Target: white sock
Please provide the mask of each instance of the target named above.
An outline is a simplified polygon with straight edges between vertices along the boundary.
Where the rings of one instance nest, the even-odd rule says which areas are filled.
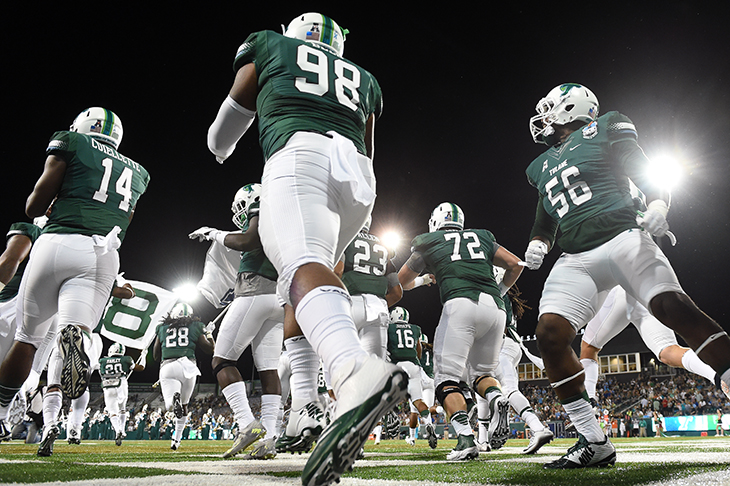
[[[585,388],[589,398],[597,399],[596,396],[596,389],[599,372],[599,367],[597,362],[592,359],[585,358],[580,360],[585,371],[584,378]]]
[[[689,349],[684,354],[681,361],[684,368],[689,371],[704,377],[714,384],[715,375],[716,375],[715,371],[707,364],[699,358],[693,350]]]
[[[297,322],[318,356],[322,359],[325,370],[337,370],[344,367],[351,359],[368,357],[361,345],[351,313],[352,304],[349,294],[341,288],[332,286],[322,286],[314,289],[305,295],[299,303],[295,312]],[[339,384],[333,383],[336,389]]]
[[[415,439],[416,437],[416,432],[417,428],[409,428],[409,434],[410,438]]]
[[[575,426],[577,431],[585,437],[590,442],[601,442],[605,440],[605,436],[594,414],[592,404],[587,400],[582,398],[563,405],[566,412]]]
[[[380,442],[382,434],[382,428],[383,428],[382,424],[377,424],[379,425],[376,425],[373,431],[373,432],[375,436],[375,443]]]
[[[222,392],[233,412],[234,416],[234,420],[238,423],[241,429],[251,423],[255,418],[252,412],[247,398],[245,382],[239,381],[230,384],[223,389]]]
[[[120,413],[120,419],[121,431],[123,435],[126,435],[127,415],[126,411]]]
[[[85,410],[88,404],[90,395],[88,388],[80,397],[71,401],[71,409],[68,416],[67,429],[70,427],[75,430],[80,430],[84,417]]]
[[[528,400],[519,390],[511,391],[508,397],[512,407],[532,431],[537,432],[544,430],[544,426],[532,409]]]
[[[318,374],[320,361],[317,355],[307,339],[303,336],[286,339],[285,345],[290,357],[290,366],[291,370],[290,383],[290,387],[292,399],[292,409],[298,410],[306,404],[317,400]]]
[[[450,423],[453,428],[454,432],[457,436],[462,435],[468,436],[469,435],[473,436],[473,431],[469,423],[468,418],[466,411],[458,411],[451,416]]]
[[[478,427],[479,442],[483,443],[487,442],[488,438],[488,431],[490,411],[489,408],[489,402],[484,398],[477,394],[478,419],[479,426]]]
[[[44,424],[49,426],[57,423],[62,404],[62,394],[60,390],[46,393],[43,398],[43,414]]]
[[[180,418],[175,418],[175,425],[174,440],[180,442],[182,439],[182,437],[187,420],[187,416]]]
[[[265,439],[268,439],[277,437],[277,418],[279,414],[279,409],[281,402],[281,395],[266,394],[261,396],[261,422],[266,431]]]

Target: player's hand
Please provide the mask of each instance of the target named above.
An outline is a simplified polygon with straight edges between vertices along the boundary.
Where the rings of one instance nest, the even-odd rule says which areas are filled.
[[[638,212],[636,220],[638,225],[640,226],[653,236],[660,237],[665,235],[669,229],[669,226],[666,220],[666,218],[668,211],[668,207],[664,201],[660,199],[658,199],[649,203],[645,212]]]
[[[205,326],[204,330],[205,334],[210,334],[211,336],[216,327],[214,322],[210,322]]]
[[[189,234],[189,239],[196,239],[200,242],[205,241],[210,241],[214,239],[214,232],[220,231],[216,229],[205,226],[200,228]]]
[[[524,261],[528,269],[533,270],[539,269],[543,261],[544,257],[548,252],[548,247],[546,243],[540,240],[536,239],[530,242],[526,251]]]

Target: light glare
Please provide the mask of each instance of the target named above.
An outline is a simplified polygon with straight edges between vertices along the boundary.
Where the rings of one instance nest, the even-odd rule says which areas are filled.
[[[199,294],[197,289],[194,284],[187,283],[179,286],[173,289],[172,291],[177,297],[181,301],[189,303],[195,300]]]
[[[676,157],[669,155],[662,155],[651,159],[647,169],[648,178],[655,186],[664,190],[670,191],[679,185],[684,172],[681,164]]]

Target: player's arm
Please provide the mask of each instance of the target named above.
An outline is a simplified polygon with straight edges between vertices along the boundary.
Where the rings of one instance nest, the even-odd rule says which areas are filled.
[[[338,278],[342,279],[344,272],[344,262],[341,258],[335,266],[333,270],[335,274],[336,274]]]
[[[160,361],[161,355],[161,342],[158,335],[157,337],[156,335],[155,341],[153,347],[153,359],[156,361]]]
[[[223,163],[234,151],[237,143],[252,124],[256,114],[256,100],[258,93],[258,81],[254,63],[247,63],[238,70],[232,87],[229,94],[223,102],[214,121],[208,131],[208,148],[216,157],[219,163]]]
[[[372,160],[374,156],[374,135],[375,115],[371,114],[366,123],[365,142],[366,149],[368,157]]]
[[[254,250],[262,247],[258,227],[259,215],[254,215],[249,220],[249,227],[245,233],[239,232],[231,232],[226,234],[223,240],[224,246],[236,250],[245,252]]]
[[[386,277],[388,284],[388,289],[385,297],[388,307],[391,307],[403,298],[403,289],[398,277],[398,274],[392,260],[389,260],[386,266]]]
[[[15,274],[19,265],[28,255],[32,246],[32,241],[27,235],[21,234],[15,234],[8,239],[6,248],[0,257],[0,290],[10,281]]]
[[[121,287],[115,282],[111,293],[112,297],[115,297],[121,299],[130,299],[134,298],[136,294],[133,288],[130,283],[124,283]]]
[[[212,354],[214,350],[215,344],[212,334],[206,333],[201,333],[196,343],[197,349],[201,350],[204,354]]]
[[[35,218],[44,215],[58,193],[62,185],[66,169],[66,161],[55,155],[49,155],[46,160],[43,173],[37,181],[33,190],[26,202],[26,215],[31,218]]]
[[[517,280],[522,272],[523,268],[520,264],[520,260],[517,256],[500,246],[495,253],[493,260],[493,264],[505,269],[505,273],[501,283],[499,285],[501,295],[505,295],[509,289]]]

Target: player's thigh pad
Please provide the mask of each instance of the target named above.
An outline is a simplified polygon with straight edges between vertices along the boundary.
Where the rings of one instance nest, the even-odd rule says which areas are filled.
[[[629,325],[629,321],[627,309],[626,292],[619,286],[615,286],[608,294],[601,307],[594,317],[589,321],[585,328],[582,340],[591,346],[601,349],[612,339],[622,331]]]
[[[252,350],[255,367],[260,371],[278,370],[279,360],[282,348],[284,331],[283,328],[283,308],[281,318],[267,319],[254,339],[252,345]]]
[[[269,319],[282,319],[278,322],[283,322],[284,314],[283,307],[278,305],[278,300],[275,294],[236,297],[230,305],[229,309],[223,318],[216,341],[214,352],[214,356],[233,361],[237,361],[246,348],[251,344],[256,336],[260,333],[265,322]],[[282,348],[279,344],[279,353]]]

